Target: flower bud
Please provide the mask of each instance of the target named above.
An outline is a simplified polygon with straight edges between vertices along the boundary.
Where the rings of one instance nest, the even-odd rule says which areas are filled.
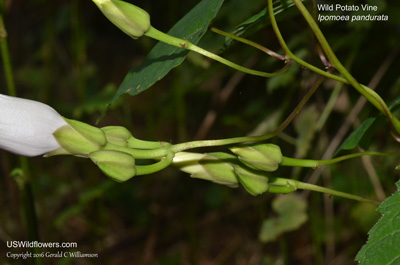
[[[230,159],[235,159],[235,157],[228,154],[222,153],[218,153],[202,154],[186,152],[178,152],[173,159],[172,164],[182,171],[191,174],[191,177],[203,179],[211,181],[220,184],[226,185],[232,187],[238,187],[238,181],[232,166],[225,160]]]
[[[130,131],[128,130],[124,127],[120,126],[107,126],[100,129],[104,132],[107,142],[111,143],[120,147],[127,147],[128,145],[128,140],[133,137]]]
[[[259,195],[265,192],[269,189],[268,177],[264,175],[256,174],[237,165],[234,165],[235,172],[240,182],[247,192],[254,196]]]
[[[122,152],[118,151],[106,150],[102,150],[93,152],[88,155],[91,160],[99,167],[102,172],[114,180],[119,182],[123,182],[135,176],[136,172],[135,163],[135,159],[129,154]]]
[[[47,105],[36,101],[2,95],[0,95],[0,148],[15,154],[26,156],[36,156],[45,154],[61,147],[52,134],[59,128],[67,124],[65,121],[54,109]]]
[[[148,13],[144,10],[132,4],[123,1],[115,0],[92,0],[99,8],[102,12],[111,22],[125,33],[131,37],[135,39],[140,37],[151,28],[150,17]]]
[[[236,154],[241,162],[251,168],[257,170],[261,170],[271,172],[277,170],[279,166],[283,159],[283,157],[279,146],[272,144],[262,144],[259,143],[255,144],[249,145],[242,147],[233,147],[229,149]]]
[[[105,145],[107,141],[104,133],[101,129],[79,121],[66,119],[65,120],[68,124],[63,126],[56,130],[53,134],[59,144],[62,148],[62,150],[58,150],[48,155],[67,154],[87,156],[90,153],[100,150]]]

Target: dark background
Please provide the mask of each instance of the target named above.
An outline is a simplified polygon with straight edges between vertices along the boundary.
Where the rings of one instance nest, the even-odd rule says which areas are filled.
[[[42,242],[78,242],[77,251],[99,254],[100,259],[44,259],[43,264],[249,264],[355,264],[354,257],[367,239],[367,233],[379,216],[372,206],[338,198],[330,198],[322,194],[297,192],[299,199],[306,200],[308,221],[297,230],[285,233],[273,242],[263,243],[258,238],[263,220],[278,217],[270,205],[278,196],[271,193],[253,197],[242,188],[234,189],[192,178],[172,168],[147,176],[138,176],[125,183],[114,183],[87,159],[63,156],[48,158],[37,157],[29,159],[29,169],[38,221],[37,228]],[[94,125],[129,70],[140,63],[156,42],[146,37],[133,41],[108,21],[91,1],[71,0],[15,0],[5,2],[5,21],[18,96],[48,103],[65,117],[77,119]],[[317,78],[315,74],[294,64],[284,76],[268,79],[246,75],[242,76],[227,67],[191,53],[182,64],[150,89],[134,97],[124,96],[111,106],[97,126],[120,125],[130,129],[134,136],[141,139],[170,141],[175,143],[199,139],[214,139],[243,136],[255,131],[259,134],[270,132],[289,114]],[[396,1],[379,0],[381,12],[389,15],[388,22],[325,22],[321,28],[339,58],[360,82],[367,85],[378,72],[383,74],[376,90],[388,104],[398,98],[400,88],[398,51],[400,36],[400,4]],[[280,145],[285,156],[320,159],[360,96],[352,87],[344,86],[327,121],[320,129],[315,126],[328,101],[336,83],[327,79],[311,99],[294,123],[271,141]],[[12,240],[28,240],[20,190],[16,178],[9,173],[19,166],[18,157],[0,151],[0,263],[5,264],[28,264],[29,261],[5,259],[6,242]],[[377,186],[372,184],[360,158],[328,167],[318,184],[369,198],[376,198]],[[312,33],[295,7],[278,16],[279,26],[289,46],[296,55],[321,68]],[[150,13],[153,27],[166,32],[199,1],[191,0],[134,1]],[[228,31],[265,7],[267,1],[253,0],[227,0],[212,25]],[[240,64],[271,72],[280,68],[283,64],[245,44],[235,44],[221,55]],[[386,197],[395,190],[397,158],[373,158],[372,163]],[[397,143],[390,137],[390,126],[384,121],[365,143],[364,148],[386,152],[395,151]],[[247,37],[273,50],[282,53],[270,25]],[[223,38],[209,31],[198,45],[215,52],[222,48]],[[276,173],[280,176],[307,181],[314,170],[283,168]],[[352,124],[352,130],[367,118],[379,114],[368,102]],[[0,81],[0,93],[8,94],[2,70]],[[215,122],[203,124],[207,114],[216,116]],[[221,94],[231,89],[230,98],[221,100]],[[358,4],[371,1],[346,1]],[[231,86],[233,78],[238,78],[238,82]],[[390,63],[384,60],[391,57],[395,60]],[[388,65],[387,69],[379,70],[382,65]],[[26,249],[11,249],[16,253]]]

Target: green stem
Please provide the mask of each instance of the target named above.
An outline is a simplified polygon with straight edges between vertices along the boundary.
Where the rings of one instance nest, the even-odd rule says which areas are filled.
[[[283,156],[283,160],[281,164],[279,165],[284,166],[289,166],[317,168],[320,166],[334,164],[341,161],[353,158],[367,155],[384,156],[388,156],[391,154],[378,152],[374,152],[370,151],[372,152],[363,152],[352,154],[346,155],[331,159],[327,160],[320,160],[300,159],[292,158]]]
[[[147,149],[149,150],[143,149],[135,149],[128,147],[122,147],[108,142],[106,146],[102,149],[104,150],[108,150],[119,151],[127,153],[131,155],[136,159],[156,159],[167,156],[171,153],[170,149],[168,146],[160,148],[154,149]]]
[[[155,149],[167,147],[171,144],[167,142],[153,141],[147,141],[134,138],[130,138],[127,143],[129,148],[140,149],[144,149],[146,150],[151,149]]]
[[[39,241],[38,223],[35,205],[34,204],[34,195],[32,187],[30,180],[29,171],[29,165],[28,160],[24,157],[19,156],[23,176],[21,176],[22,180],[20,189],[22,200],[22,204],[23,214],[26,221],[27,230],[28,236],[28,241]],[[38,265],[42,264],[42,258],[32,260],[32,264]],[[40,253],[40,248],[35,247],[32,249],[34,253]]]
[[[289,193],[298,189],[314,191],[341,197],[358,201],[363,202],[370,203],[378,205],[381,203],[374,200],[364,198],[356,195],[350,194],[319,186],[302,182],[296,180],[281,178],[270,178],[269,181],[270,187],[268,192],[278,193],[282,193],[278,191],[283,191],[283,193]]]
[[[224,36],[238,41],[246,44],[262,51],[266,53],[271,56],[280,60],[285,60],[289,59],[285,56],[279,54],[259,44],[241,37],[237,36],[213,27],[210,27],[211,31]]]
[[[271,23],[271,25],[280,44],[286,55],[289,59],[294,61],[306,68],[316,73],[331,79],[342,82],[347,83],[347,79],[337,76],[325,71],[318,68],[313,65],[312,65],[301,59],[292,53],[290,49],[288,47],[281,33],[277,24],[273,10],[273,7],[272,0],[268,0],[268,10]]]
[[[37,217],[35,206],[34,201],[35,203],[34,196],[32,186],[30,181],[28,161],[26,157],[20,157],[20,163],[22,170],[22,180],[23,178],[22,184],[20,187],[20,192],[22,199],[22,207],[25,220],[27,228],[28,240],[31,241],[39,241],[39,237]],[[16,90],[14,81],[11,61],[10,56],[10,52],[8,48],[7,39],[7,32],[4,24],[2,12],[3,8],[2,4],[1,2],[0,11],[0,42],[1,52],[3,60],[3,64],[8,90],[9,95],[16,96]],[[42,264],[42,258],[31,259],[31,264],[35,264],[38,265]],[[36,248],[32,248],[34,253],[39,253],[40,249]]]
[[[274,73],[268,73],[260,71],[249,69],[245,67],[241,66],[230,61],[215,54],[201,48],[193,44],[187,40],[182,39],[174,37],[170,35],[164,33],[158,30],[153,27],[149,27],[151,28],[144,34],[147,36],[176,47],[196,52],[219,62],[239,71],[253,75],[264,77],[272,77],[280,74],[282,70]]]
[[[204,147],[210,147],[227,145],[246,142],[260,141],[268,139],[272,137],[274,135],[269,134],[268,135],[258,136],[238,137],[225,139],[213,140],[204,140],[187,142],[173,145],[172,146],[168,148],[175,153],[186,150],[195,148]]]
[[[169,166],[172,162],[174,155],[171,153],[165,157],[161,158],[161,160],[160,161],[150,165],[136,165],[136,175],[145,175],[157,172]]]
[[[381,112],[386,115],[390,122],[394,130],[400,135],[400,121],[395,117],[394,117],[385,103],[379,95],[371,89],[365,86],[360,85],[358,82],[348,71],[341,63],[336,56],[314,19],[300,0],[293,0],[293,1],[307,22],[316,37],[329,60],[332,64],[344,77],[347,81],[347,83],[351,85]]]
[[[334,68],[336,68],[344,77],[344,78],[324,71],[308,63],[294,55],[288,47],[281,34],[274,15],[273,10],[272,0],[268,0],[268,10],[272,27],[282,48],[286,54],[288,58],[316,73],[331,79],[351,85],[382,113],[386,115],[395,131],[396,131],[398,136],[400,136],[400,121],[395,117],[392,114],[380,96],[370,88],[357,82],[357,81],[340,62],[337,58],[314,20],[302,3],[298,0],[292,0],[296,5],[307,21],[317,38],[320,44]]]
[[[10,57],[9,52],[7,40],[7,32],[4,23],[2,15],[0,13],[0,42],[1,52],[3,60],[3,64],[5,75],[5,77],[9,93],[9,95],[14,96],[16,96],[16,92],[15,85],[13,77],[12,66]]]

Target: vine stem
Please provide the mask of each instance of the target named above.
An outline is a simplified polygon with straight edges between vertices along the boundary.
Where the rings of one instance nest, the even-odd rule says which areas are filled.
[[[289,193],[294,191],[298,189],[314,191],[341,197],[358,201],[377,205],[381,202],[369,199],[368,199],[355,195],[319,186],[290,179],[280,178],[270,178],[269,180],[270,186],[268,191],[274,193]]]
[[[316,67],[309,64],[294,55],[287,46],[280,32],[275,19],[272,8],[272,0],[268,0],[268,7],[271,23],[272,26],[282,47],[289,58],[316,72],[325,76],[347,84],[350,84],[372,104],[389,119],[392,127],[397,134],[397,136],[400,136],[400,122],[391,112],[381,97],[374,91],[368,87],[360,84],[348,71],[341,63],[335,54],[315,21],[311,15],[300,0],[292,0],[310,27],[317,39],[332,65],[336,69],[344,76],[344,78],[329,74]]]
[[[293,1],[309,25],[310,27],[333,66],[335,68],[346,78],[351,85],[379,110],[386,115],[389,119],[394,129],[400,134],[400,122],[393,116],[383,100],[376,92],[371,89],[367,87],[362,87],[358,82],[348,71],[342,64],[336,56],[319,27],[311,15],[300,0],[294,0]]]
[[[147,36],[176,47],[196,52],[219,62],[239,71],[253,75],[264,77],[271,77],[279,75],[283,71],[281,70],[274,73],[270,73],[249,69],[234,63],[226,59],[208,51],[201,48],[192,43],[187,40],[171,36],[158,30],[153,27],[149,27],[151,28],[144,34]]]
[[[216,33],[224,36],[238,41],[246,44],[262,51],[275,58],[279,60],[283,60],[283,61],[288,59],[287,57],[279,54],[259,44],[241,37],[223,31],[214,27],[211,27],[210,30]]]
[[[387,153],[377,152],[369,151],[371,152],[363,152],[352,154],[346,155],[331,159],[325,160],[321,160],[301,159],[297,159],[283,156],[283,160],[281,164],[281,166],[291,166],[304,167],[317,168],[324,165],[329,165],[345,160],[357,157],[369,155],[378,156],[387,156],[392,155]]]
[[[331,79],[348,84],[348,82],[345,78],[332,74],[312,65],[301,59],[292,53],[290,49],[288,47],[280,31],[276,21],[275,16],[273,12],[273,7],[272,0],[268,0],[268,10],[271,23],[271,25],[274,31],[280,45],[288,58],[289,59],[294,61],[306,68],[322,76],[324,76]]]

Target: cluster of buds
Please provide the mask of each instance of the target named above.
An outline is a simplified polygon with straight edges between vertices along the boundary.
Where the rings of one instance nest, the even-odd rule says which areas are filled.
[[[232,187],[236,187],[240,184],[252,195],[262,194],[267,191],[272,192],[278,188],[275,181],[266,174],[270,172],[277,170],[283,159],[280,148],[273,144],[254,144],[229,148],[233,154],[223,153],[212,153],[204,154],[185,152],[179,152],[175,154],[168,148],[171,144],[163,142],[152,142],[136,139],[126,128],[118,126],[110,126],[98,128],[82,122],[64,118],[48,105],[35,101],[2,95],[0,95],[0,148],[19,155],[28,156],[34,156],[43,155],[47,157],[58,155],[71,155],[88,158],[96,164],[102,172],[116,181],[123,182],[135,176],[155,172],[172,164],[193,177],[207,180]],[[137,165],[135,159],[156,159],[160,162],[145,166]],[[285,183],[278,192],[285,192],[289,187]],[[282,186],[281,181],[278,186]]]
[[[373,203],[377,202],[349,194],[289,179],[269,176],[270,172],[277,170],[279,166],[298,165],[312,166],[318,162],[310,160],[300,160],[283,157],[280,149],[277,145],[260,143],[230,148],[233,154],[223,153],[213,153],[203,154],[184,152],[179,152],[183,146],[177,147],[164,142],[152,142],[136,139],[126,128],[118,126],[110,126],[98,128],[79,121],[64,118],[48,105],[35,101],[2,95],[0,95],[0,148],[22,156],[35,156],[72,155],[91,159],[106,175],[118,182],[126,181],[136,175],[142,175],[156,172],[172,164],[182,171],[189,173],[193,177],[207,180],[232,187],[237,187],[240,183],[251,195],[258,195],[265,192],[276,193],[289,193],[299,189],[304,189],[317,191],[365,202]],[[154,159],[159,161],[148,165],[136,165],[136,159]]]
[[[126,128],[117,126],[98,128],[82,122],[63,118],[68,123],[60,127],[52,133],[60,147],[51,152],[46,154],[47,157],[55,155],[72,155],[90,158],[106,175],[115,180],[121,182],[125,181],[136,175],[135,157],[130,152],[124,150],[128,145],[128,141],[134,138]]]
[[[56,155],[72,155],[91,159],[105,174],[116,181],[123,182],[139,174],[144,174],[161,169],[171,162],[183,171],[189,173],[194,177],[204,179],[235,188],[240,182],[252,195],[261,194],[269,189],[269,182],[265,172],[275,171],[282,160],[282,155],[278,146],[270,144],[257,144],[231,148],[232,152],[238,156],[222,153],[198,154],[199,153],[178,152],[174,157],[168,151],[168,143],[153,142],[143,141],[135,138],[126,128],[118,126],[110,126],[98,128],[82,122],[64,118],[48,105],[35,101],[2,95],[0,95],[0,148],[19,155],[28,156],[44,155],[48,157]],[[162,159],[155,165],[142,166],[136,165],[135,160],[141,158],[146,159]],[[171,161],[162,161],[167,156]]]
[[[144,141],[134,138],[126,128],[118,126],[111,126],[100,128],[78,121],[64,118],[51,107],[40,102],[10,96],[0,95],[0,148],[15,154],[29,157],[43,155],[47,157],[57,155],[72,155],[91,159],[106,175],[115,180],[121,182],[125,181],[140,173],[140,166],[135,165],[135,158],[161,158],[167,154],[161,149],[166,143]],[[151,166],[145,166],[146,172],[152,172],[147,169]],[[159,164],[154,169],[160,169]]]
[[[268,172],[272,172],[278,169],[279,165],[283,159],[279,146],[272,144],[255,144],[231,148],[231,151],[238,156],[226,153],[212,153],[202,154],[186,152],[180,152],[175,155],[172,164],[179,169],[184,172],[191,174],[191,177],[208,180],[219,184],[223,184],[232,187],[237,187],[240,183],[251,195],[258,195],[268,191],[273,193],[278,185],[271,184],[271,179],[276,180],[268,176]],[[290,192],[295,190],[283,182],[279,182],[282,191]]]

